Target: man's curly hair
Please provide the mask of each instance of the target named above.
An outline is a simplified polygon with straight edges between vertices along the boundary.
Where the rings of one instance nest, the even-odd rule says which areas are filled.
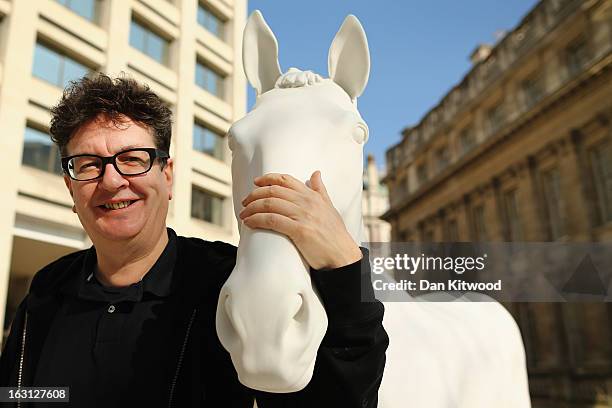
[[[125,122],[125,116],[149,129],[154,139],[155,147],[169,154],[171,138],[172,112],[156,94],[146,85],[142,85],[133,79],[126,76],[121,76],[114,79],[102,73],[89,77],[84,77],[77,81],[73,81],[67,86],[59,103],[51,109],[52,118],[50,122],[50,130],[51,138],[58,146],[63,157],[67,155],[67,145],[77,130],[100,115],[112,123],[118,126]]]

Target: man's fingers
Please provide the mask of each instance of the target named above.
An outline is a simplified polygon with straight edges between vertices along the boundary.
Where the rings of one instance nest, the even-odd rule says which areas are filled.
[[[332,204],[332,202],[323,183],[321,175],[321,171],[317,170],[312,175],[310,179],[310,184],[313,190],[319,192],[324,199],[326,201],[331,204]]]
[[[274,197],[283,199],[297,204],[299,201],[299,195],[293,190],[289,188],[278,185],[267,185],[269,186],[257,187],[242,200],[242,205],[246,206],[253,201],[265,198]]]
[[[254,179],[254,184],[258,186],[277,185],[292,189],[298,192],[307,192],[308,189],[304,183],[291,176],[287,174],[273,173],[269,173],[262,176],[258,177]]]
[[[256,228],[271,230],[278,232],[287,236],[292,240],[298,227],[298,223],[291,219],[282,215],[271,213],[257,213],[248,217],[243,220],[244,224],[253,229],[258,229]]]
[[[272,197],[270,198],[264,198],[253,201],[244,208],[239,214],[240,218],[244,219],[254,214],[261,213],[273,213],[282,215],[294,219],[298,215],[301,210],[298,206],[288,201],[278,198]]]

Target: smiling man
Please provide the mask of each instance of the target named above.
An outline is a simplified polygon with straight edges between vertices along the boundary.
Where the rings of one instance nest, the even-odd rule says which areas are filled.
[[[369,285],[367,251],[359,251],[327,195],[318,171],[311,179],[309,187],[291,177],[269,174],[258,179],[254,191],[245,198],[241,217],[248,228],[270,228],[269,217],[277,217],[276,231],[288,235],[311,266],[311,274],[330,316],[330,326],[317,355],[313,379],[303,391],[287,394],[273,394],[253,391],[240,384],[228,354],[222,347],[215,332],[215,310],[219,291],[235,264],[236,248],[228,244],[178,236],[166,224],[169,202],[172,198],[173,160],[169,155],[172,113],[151,90],[128,78],[113,79],[101,74],[72,83],[52,112],[51,133],[62,154],[65,183],[74,201],[73,209],[94,245],[89,249],[64,256],[35,274],[29,293],[20,306],[0,360],[0,386],[22,387],[69,386],[71,407],[157,406],[198,407],[252,407],[256,397],[259,407],[376,407],[388,339],[382,325],[383,308],[379,302],[361,302],[361,284]],[[280,206],[261,205],[273,184],[293,191],[292,196],[310,204],[309,209],[293,206],[295,214],[286,215],[287,202],[275,200]],[[299,230],[313,231],[311,240]],[[332,245],[316,237],[331,237]]]

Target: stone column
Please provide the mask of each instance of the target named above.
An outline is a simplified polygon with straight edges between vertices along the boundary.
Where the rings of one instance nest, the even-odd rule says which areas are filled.
[[[38,15],[38,2],[18,1],[13,1],[10,14],[5,17],[5,41],[2,58],[2,82],[0,88],[0,150],[3,158],[0,162],[0,172],[6,176],[3,180],[2,201],[0,215],[0,291],[0,322],[4,322],[5,309],[10,273],[13,239],[13,235],[18,187],[18,177],[13,177],[20,172],[24,131],[28,101],[27,95],[22,88],[22,84],[30,84],[33,59],[33,48],[36,41],[36,26]]]
[[[177,102],[175,114],[175,122],[173,140],[174,147],[173,151],[174,157],[174,194],[182,199],[173,201],[173,221],[178,230],[186,230],[191,218],[191,170],[189,158],[191,153],[194,121],[194,97],[195,77],[196,47],[196,25],[194,21],[197,14],[197,1],[182,1],[180,7],[180,36],[176,41],[176,63],[178,77],[177,92]]]
[[[537,162],[535,156],[527,156],[527,167],[529,186],[528,201],[533,204],[526,216],[527,222],[525,232],[525,241],[547,241],[549,238],[549,223],[543,203],[541,182],[537,166]]]
[[[561,172],[562,180],[561,189],[566,190],[571,188],[576,185],[580,186],[572,206],[568,201],[568,219],[567,232],[577,240],[586,240],[593,241],[595,238],[593,231],[599,220],[595,187],[590,169],[588,165],[587,153],[583,143],[583,134],[578,130],[572,130],[570,137],[572,147],[569,151],[570,155],[570,160],[565,160]],[[572,220],[572,214],[575,214],[576,219]]]
[[[129,46],[129,38],[131,19],[131,2],[123,0],[109,0],[108,4],[104,4],[106,7],[102,16],[101,23],[102,27],[106,29],[108,34],[108,47],[106,51],[107,63],[103,70],[113,77],[117,76],[121,72],[126,70],[127,64],[126,55],[127,57]]]

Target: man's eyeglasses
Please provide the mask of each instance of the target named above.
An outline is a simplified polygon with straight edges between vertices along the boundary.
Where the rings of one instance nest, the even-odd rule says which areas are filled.
[[[119,152],[112,156],[102,157],[102,156],[87,154],[82,154],[61,158],[62,169],[73,179],[79,181],[86,181],[95,179],[103,176],[107,164],[112,163],[117,172],[125,176],[133,176],[146,173],[152,168],[155,158],[165,159],[169,158],[169,154],[160,150],[153,148],[134,148]]]

